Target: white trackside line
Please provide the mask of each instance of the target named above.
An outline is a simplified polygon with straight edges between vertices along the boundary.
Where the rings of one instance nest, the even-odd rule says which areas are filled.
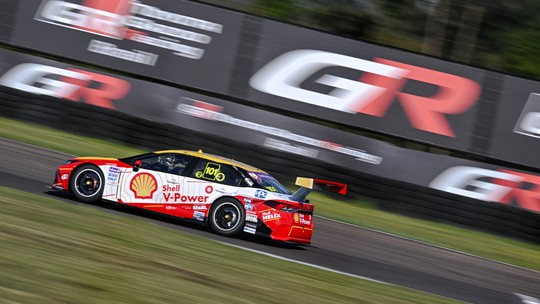
[[[270,257],[311,267],[335,273],[352,277],[376,283],[384,284],[390,286],[395,286],[419,292],[426,294],[433,295],[438,297],[456,300],[456,299],[422,290],[417,289],[391,283],[378,280],[371,278],[350,273],[341,271],[326,267],[310,263],[300,261],[261,251],[253,249],[216,240],[219,243],[228,246],[252,252],[264,255]]]
[[[508,263],[487,258],[469,253],[445,247],[438,245],[436,245],[418,240],[409,238],[394,234],[373,229],[361,226],[354,224],[341,221],[318,215],[314,215],[314,217],[318,217],[326,220],[366,230],[402,239],[437,248],[447,251],[465,255],[484,260],[516,268],[533,272],[540,273],[540,271]]]
[[[357,278],[369,281],[388,285],[392,285],[396,286],[396,285],[386,282],[366,277],[333,269],[314,264],[309,263],[296,260],[269,253],[245,247],[224,242],[218,241],[220,243],[225,245],[252,252],[260,254],[274,258],[291,262],[320,269],[340,274]]]

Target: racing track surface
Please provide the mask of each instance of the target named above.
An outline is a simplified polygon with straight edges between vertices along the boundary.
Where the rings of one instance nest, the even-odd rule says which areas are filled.
[[[321,218],[315,218],[316,228],[311,246],[288,246],[247,238],[234,239],[221,237],[210,233],[207,229],[196,226],[163,220],[163,218],[117,208],[113,210],[97,206],[91,206],[102,210],[136,218],[219,241],[300,261],[317,265],[352,274],[428,292],[472,303],[522,303],[513,293],[522,294],[540,299],[540,273],[487,260],[368,230],[358,227]],[[70,157],[64,154],[6,140],[0,138],[0,185],[38,194],[51,196],[45,187],[51,183],[57,166]],[[56,197],[69,203],[81,204],[68,197]]]

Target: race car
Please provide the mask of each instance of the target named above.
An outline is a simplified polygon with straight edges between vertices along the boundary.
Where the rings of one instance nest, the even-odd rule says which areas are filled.
[[[271,238],[272,240],[304,244],[310,243],[313,231],[313,215],[314,205],[305,199],[312,189],[325,189],[345,195],[347,186],[339,183],[309,178],[298,177],[296,183],[300,188],[294,193],[281,184],[267,172],[240,162],[200,151],[167,150],[148,153],[125,158],[76,157],[67,161],[57,169],[54,182],[50,189],[70,192],[79,200],[85,202],[95,202],[101,200],[127,205],[198,222],[209,225],[215,233],[226,236],[235,236],[243,232]]]

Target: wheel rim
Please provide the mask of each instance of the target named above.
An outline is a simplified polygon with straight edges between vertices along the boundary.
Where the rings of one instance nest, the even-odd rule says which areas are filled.
[[[221,230],[226,231],[233,230],[238,224],[240,220],[240,211],[237,206],[231,203],[225,203],[217,208],[214,217],[214,221],[217,227]]]
[[[100,191],[101,185],[101,179],[98,173],[92,170],[84,170],[77,176],[76,183],[76,188],[78,193],[83,196],[89,197],[94,195]]]

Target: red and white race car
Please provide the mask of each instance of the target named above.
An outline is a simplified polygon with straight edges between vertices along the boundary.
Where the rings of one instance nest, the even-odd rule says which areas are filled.
[[[237,161],[205,153],[201,151],[169,150],[154,152],[121,159],[92,157],[78,157],[69,160],[58,168],[52,189],[71,192],[79,201],[88,202],[104,200],[145,209],[207,224],[218,234],[228,236],[238,235],[242,232],[264,236],[280,241],[309,244],[313,233],[313,214],[314,206],[305,198],[314,187],[345,194],[347,185],[338,183],[307,178],[297,178],[297,185],[302,187],[293,193],[264,171]]]

